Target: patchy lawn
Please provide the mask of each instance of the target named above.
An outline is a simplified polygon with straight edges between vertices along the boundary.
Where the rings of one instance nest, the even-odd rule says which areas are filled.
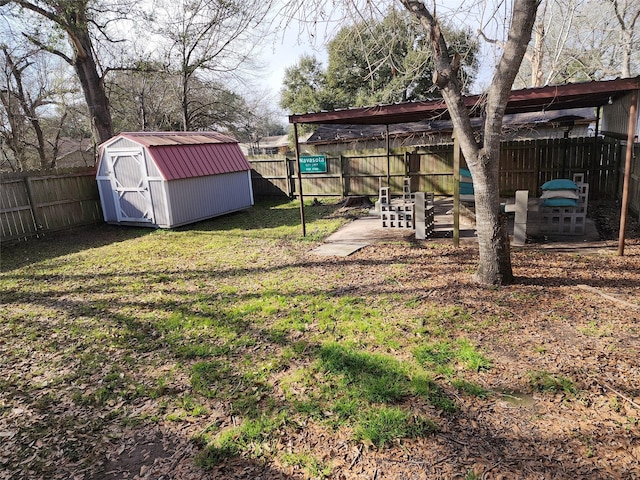
[[[347,258],[318,258],[309,252],[325,236],[347,220],[333,205],[307,208],[309,238],[300,239],[296,204],[273,204],[171,231],[102,226],[2,248],[0,343],[0,479],[245,478],[455,478],[468,479],[491,478],[640,478],[640,241],[631,238],[622,259],[610,247],[586,253],[563,253],[529,247],[512,252],[517,284],[503,288],[481,287],[470,282],[476,261],[476,246],[470,242],[455,250],[449,241],[392,242],[370,246]]]

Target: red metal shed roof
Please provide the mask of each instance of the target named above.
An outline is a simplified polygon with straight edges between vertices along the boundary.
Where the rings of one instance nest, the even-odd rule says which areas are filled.
[[[231,137],[215,132],[126,132],[117,136],[129,139],[146,147],[166,181],[251,170],[251,166],[240,149],[237,141]]]

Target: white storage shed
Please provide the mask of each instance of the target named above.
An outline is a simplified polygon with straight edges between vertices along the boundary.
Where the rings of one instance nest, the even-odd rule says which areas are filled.
[[[105,222],[113,224],[169,228],[187,224],[251,207],[254,203],[251,180],[251,167],[235,139],[217,132],[136,132],[119,134],[101,145],[96,175]]]

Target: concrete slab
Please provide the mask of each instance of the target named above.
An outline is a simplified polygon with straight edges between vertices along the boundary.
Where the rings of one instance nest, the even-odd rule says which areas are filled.
[[[324,256],[348,256],[368,245],[389,242],[411,242],[415,240],[415,233],[414,229],[382,228],[379,212],[371,211],[368,216],[359,218],[345,225],[325,239],[325,243],[311,252],[317,255]],[[606,251],[612,247],[604,242],[599,242],[599,236],[593,223],[587,218],[585,235],[579,236],[549,236],[542,238],[535,238],[536,226],[536,212],[530,212],[527,234],[530,230],[535,241],[519,248],[539,248],[589,253]],[[453,232],[453,221],[452,214],[453,200],[449,197],[435,202],[434,229],[433,235],[427,241],[441,239],[451,239]],[[460,228],[460,241],[475,241],[477,237],[475,226],[475,219],[468,209],[461,207]],[[513,218],[510,218],[509,227],[513,233]]]
[[[325,243],[310,252],[319,256],[333,256],[346,257],[370,244],[368,243],[360,243],[338,242],[332,243]]]
[[[367,215],[369,216],[359,218],[345,225],[325,239],[325,243],[347,243],[351,242],[368,244],[385,241],[390,241],[407,239],[414,236],[414,229],[391,229],[382,227],[380,217],[376,215]]]

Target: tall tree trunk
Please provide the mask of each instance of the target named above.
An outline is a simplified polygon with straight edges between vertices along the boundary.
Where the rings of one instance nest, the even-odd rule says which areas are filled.
[[[189,80],[189,76],[184,73],[182,80],[181,105],[182,109],[183,125],[183,131],[191,131],[190,119],[189,104],[189,90],[188,86]]]
[[[4,140],[9,148],[13,153],[16,164],[15,169],[22,172],[27,166],[28,168],[25,149],[25,128],[24,115],[20,112],[19,103],[13,94],[7,90],[0,91],[0,100],[3,104],[7,115],[7,121],[10,127],[9,133],[4,135]]]
[[[620,42],[622,45],[623,57],[621,61],[621,77],[626,78],[631,77],[631,58],[633,51],[633,41],[634,31],[636,27],[636,23],[640,18],[640,8],[636,2],[632,2],[616,0],[610,0],[613,9],[620,28]]]
[[[621,64],[621,74],[622,78],[631,78],[631,57],[633,50],[632,33],[631,31],[624,29],[621,34],[623,47],[623,54]]]
[[[89,30],[89,20],[87,16],[87,0],[72,0],[61,2],[46,0],[39,2],[33,2],[26,0],[12,0],[13,2],[46,18],[57,25],[65,31],[74,53],[71,58],[56,49],[41,43],[35,38],[28,37],[40,46],[57,55],[73,66],[79,79],[91,117],[91,125],[95,142],[104,142],[113,136],[113,128],[108,99],[105,89],[103,79],[99,73],[95,58],[93,45]],[[10,0],[0,0],[0,5],[7,4]]]
[[[96,143],[101,143],[111,138],[114,134],[108,99],[105,89],[103,79],[100,75],[93,54],[93,46],[88,29],[81,27],[87,23],[82,23],[76,31],[68,31],[70,42],[74,50],[73,65],[79,80],[91,117],[91,126]]]
[[[535,32],[534,39],[533,51],[531,55],[531,87],[541,87],[543,74],[542,65],[544,54],[544,37],[545,35],[544,20],[544,16],[535,26],[534,31]]]
[[[435,64],[434,82],[441,91],[459,139],[461,148],[473,177],[474,184],[479,251],[479,265],[475,275],[477,281],[484,284],[507,284],[513,281],[509,242],[505,226],[500,214],[498,175],[503,118],[510,92],[530,40],[538,5],[538,0],[515,0],[508,38],[503,47],[503,54],[496,68],[485,106],[486,116],[482,146],[477,145],[469,113],[464,103],[461,89],[457,79],[456,62],[449,57],[447,44],[441,32],[440,25],[421,0],[401,0],[402,4],[417,17],[425,28],[432,47]]]

